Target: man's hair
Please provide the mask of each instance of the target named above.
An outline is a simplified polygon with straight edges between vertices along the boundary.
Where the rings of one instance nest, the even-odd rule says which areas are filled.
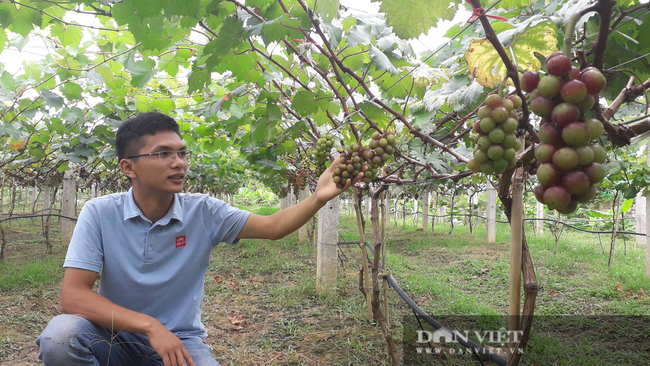
[[[139,149],[142,145],[142,140],[145,135],[153,135],[160,131],[172,131],[181,136],[178,123],[172,118],[164,114],[157,112],[148,112],[130,118],[121,124],[116,133],[116,150],[118,162],[127,157],[138,154]]]

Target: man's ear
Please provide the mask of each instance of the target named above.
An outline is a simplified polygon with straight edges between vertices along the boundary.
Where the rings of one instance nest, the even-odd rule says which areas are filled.
[[[122,159],[119,164],[121,170],[123,174],[129,178],[133,179],[137,177],[137,174],[134,169],[134,162],[128,159]]]

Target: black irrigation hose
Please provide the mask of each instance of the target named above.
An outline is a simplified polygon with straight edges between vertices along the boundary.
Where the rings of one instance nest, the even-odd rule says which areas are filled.
[[[76,218],[70,217],[58,214],[40,214],[38,215],[34,215],[14,216],[2,219],[0,219],[0,223],[6,221],[18,219],[32,218],[41,217],[53,216],[67,219],[75,221],[79,220]]]
[[[419,322],[418,316],[422,318],[437,330],[442,329],[449,330],[419,307],[399,286],[395,281],[390,274],[386,276],[388,283],[406,303],[413,312],[417,315],[416,318]],[[458,343],[467,348],[473,349],[475,356],[482,355],[482,356],[500,366],[506,366],[508,361],[504,358],[494,353],[471,341],[458,337]],[[361,241],[343,241],[336,244],[343,245],[350,245],[361,244]],[[374,250],[370,244],[371,243],[366,242],[366,247],[374,256]]]

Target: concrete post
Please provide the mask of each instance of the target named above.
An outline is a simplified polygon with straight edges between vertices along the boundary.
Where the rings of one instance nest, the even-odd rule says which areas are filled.
[[[61,215],[68,217],[76,217],[75,207],[76,179],[74,174],[74,170],[68,170],[64,172],[62,196],[61,209]],[[61,244],[64,246],[68,246],[72,237],[76,221],[63,218],[61,218],[62,228],[62,234]]]
[[[640,191],[637,195],[635,202],[635,211],[636,219],[635,232],[640,233],[646,233],[645,220],[646,222],[646,198]],[[636,243],[641,244],[645,243],[645,237],[640,235],[636,235]]]
[[[32,213],[34,213],[36,209],[36,203],[38,196],[38,187],[35,183],[32,192]]]
[[[385,199],[386,211],[385,216],[386,214],[386,228],[390,227],[391,215],[391,204],[392,200],[391,199],[391,195],[389,190],[387,190],[386,193]]]
[[[422,229],[427,232],[429,225],[429,195],[428,191],[426,191],[422,193]]]
[[[487,243],[496,243],[496,188],[494,187],[488,182],[487,185]]]
[[[337,287],[338,253],[338,233],[339,215],[338,216],[339,196],[329,201],[324,207],[320,209],[318,215],[317,269],[317,274],[316,289],[318,293],[330,293],[335,291]]]
[[[538,202],[536,204],[536,218],[540,220],[535,221],[535,234],[538,235],[542,235],[543,233],[544,220],[543,222],[541,219],[545,218],[544,217],[544,206],[542,203]]]
[[[43,194],[43,205],[44,213],[47,214],[51,213],[52,203],[52,197],[51,188],[47,182],[46,182],[44,187]]]
[[[301,227],[298,231],[299,237],[299,242],[302,243],[307,243],[309,238],[308,237],[308,223],[307,223]],[[304,201],[305,200],[309,197],[309,190],[310,189],[306,188],[299,191],[299,198],[300,202]]]
[[[413,218],[413,221],[416,227],[417,227],[417,217],[419,213],[418,205],[419,201],[420,200],[416,200],[418,199],[414,200]]]
[[[649,237],[650,231],[650,204],[648,204],[648,197],[650,197],[650,190],[647,190],[646,199],[646,222],[645,226],[646,226],[645,230],[646,236],[646,277],[650,277],[650,235]],[[648,143],[647,148],[647,164],[650,165],[650,143]]]

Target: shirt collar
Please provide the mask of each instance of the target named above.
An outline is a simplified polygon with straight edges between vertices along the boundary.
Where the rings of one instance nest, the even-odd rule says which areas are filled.
[[[127,193],[125,204],[123,209],[124,221],[139,216],[148,221],[140,209],[135,202],[133,194],[133,188],[131,187]],[[171,219],[175,219],[183,223],[182,209],[178,195],[179,194],[175,194],[171,208],[161,220],[159,220],[160,225],[164,225],[168,224]]]

